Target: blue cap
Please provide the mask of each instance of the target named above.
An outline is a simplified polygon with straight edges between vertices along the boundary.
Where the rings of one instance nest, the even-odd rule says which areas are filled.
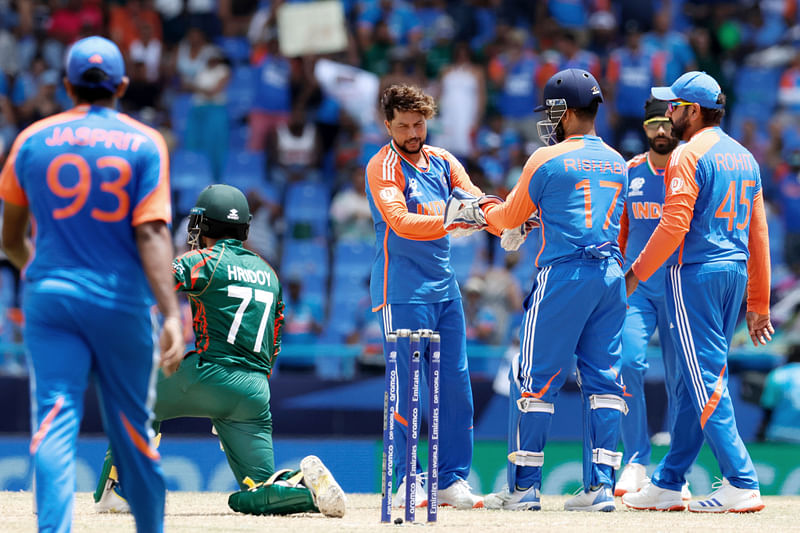
[[[558,72],[549,79],[544,88],[543,95],[544,105],[537,106],[533,111],[542,111],[548,108],[546,104],[547,100],[556,99],[564,99],[568,108],[582,108],[587,107],[596,99],[602,102],[603,98],[599,83],[591,73],[581,69],[570,68]]]
[[[725,108],[723,104],[717,101],[722,92],[721,88],[715,79],[704,72],[696,71],[691,71],[681,75],[670,87],[652,87],[651,92],[652,96],[660,100],[681,100],[699,104],[702,108],[717,109]]]
[[[118,47],[110,40],[97,36],[93,36],[79,40],[72,45],[67,55],[66,66],[67,77],[70,83],[77,86],[94,88],[101,87],[114,92],[122,80],[125,74],[125,67],[122,55]],[[97,83],[88,82],[82,79],[83,74],[91,68],[98,68],[108,75],[107,79]]]

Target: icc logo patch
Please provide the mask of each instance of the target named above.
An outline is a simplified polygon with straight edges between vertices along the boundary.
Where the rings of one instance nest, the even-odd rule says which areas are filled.
[[[678,192],[683,186],[683,179],[679,177],[675,177],[671,180],[670,187],[671,191],[674,193]]]
[[[630,182],[628,197],[636,196],[640,196],[644,194],[642,190],[641,190],[645,183],[645,178],[641,177],[636,177]]]
[[[385,188],[381,190],[379,195],[382,200],[386,201],[390,201],[393,197],[395,193],[395,189],[391,188]]]

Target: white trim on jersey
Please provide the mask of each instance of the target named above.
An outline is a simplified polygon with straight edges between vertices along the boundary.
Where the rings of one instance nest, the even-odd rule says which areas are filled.
[[[700,368],[691,331],[690,324],[683,297],[680,273],[682,265],[674,265],[669,267],[669,275],[675,302],[676,325],[681,345],[681,351],[688,367],[694,391],[701,413],[708,401],[708,394],[702,376],[702,372]]]
[[[538,317],[539,305],[543,298],[549,273],[552,267],[548,266],[541,269],[537,275],[537,286],[532,296],[532,304],[530,308],[526,313],[525,320],[523,325],[525,334],[525,344],[521,346],[520,369],[520,373],[523,377],[521,389],[522,392],[531,392],[532,382],[533,349],[534,345],[535,331]]]
[[[391,304],[387,304],[383,306],[381,311],[384,329],[384,333],[385,339],[392,330],[391,321]]]
[[[390,150],[389,154],[385,157],[382,163],[382,169],[383,179],[392,182],[397,183],[396,174],[396,170],[395,170],[397,159],[397,154],[393,151]],[[391,172],[391,178],[389,175]]]

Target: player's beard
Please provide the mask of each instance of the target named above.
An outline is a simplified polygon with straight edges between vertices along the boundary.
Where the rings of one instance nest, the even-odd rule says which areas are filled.
[[[652,138],[648,137],[650,148],[658,154],[663,155],[670,153],[676,147],[680,140],[672,136],[658,135]]]
[[[672,137],[676,139],[676,143],[681,140],[682,140],[685,133],[689,126],[688,113],[684,113],[681,118],[678,119],[678,122],[671,118],[672,124]]]
[[[555,129],[555,136],[557,143],[559,143],[565,140],[566,136],[563,124],[559,121]]]
[[[410,154],[418,154],[421,150],[424,144],[425,138],[413,138],[409,139],[402,143],[398,142],[395,138],[395,143],[398,148],[405,153]],[[410,143],[412,145],[416,145],[416,148],[409,148]]]

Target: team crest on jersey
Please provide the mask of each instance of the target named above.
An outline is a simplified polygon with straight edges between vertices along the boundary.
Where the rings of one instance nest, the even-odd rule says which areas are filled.
[[[395,193],[395,189],[391,188],[385,188],[381,190],[379,194],[380,198],[384,201],[390,201],[393,197]]]
[[[679,177],[675,177],[671,180],[670,187],[671,191],[674,193],[678,192],[683,186],[683,179]]]
[[[237,209],[230,209],[230,210],[227,216],[227,219],[232,220],[239,220],[239,214]]]
[[[636,196],[640,196],[644,194],[642,190],[641,190],[645,183],[645,178],[641,177],[636,177],[630,182],[628,195],[629,197]]]
[[[408,186],[409,193],[408,197],[411,198],[420,196],[423,194],[419,190],[419,184],[416,178],[410,178]]]

